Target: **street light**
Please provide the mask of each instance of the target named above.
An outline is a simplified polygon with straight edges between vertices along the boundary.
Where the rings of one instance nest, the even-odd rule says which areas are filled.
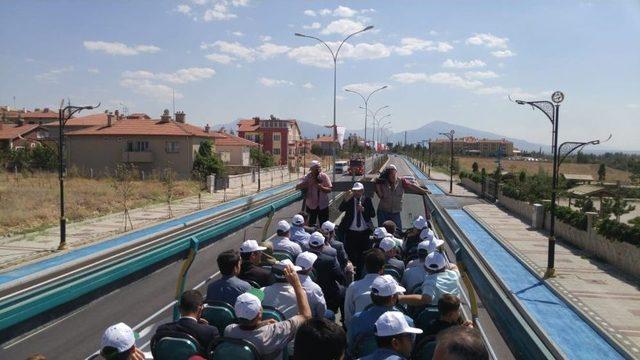
[[[559,104],[564,100],[564,93],[557,91],[551,95],[552,102],[544,100],[540,101],[532,101],[514,100],[518,105],[529,105],[542,111],[548,118],[552,125],[552,150],[553,156],[551,210],[550,228],[548,246],[548,257],[547,268],[544,277],[549,278],[555,276],[555,269],[554,265],[555,255],[555,223],[556,203],[559,161],[558,160],[558,143]]]
[[[337,49],[334,53],[327,43],[317,37],[306,35],[299,33],[294,34],[295,36],[308,38],[316,40],[323,44],[329,51],[331,53],[334,64],[334,71],[333,106],[333,147],[332,145],[333,153],[333,163],[334,167],[333,176],[334,183],[336,179],[335,170],[336,153],[335,144],[337,140],[336,115],[336,91],[337,69],[337,58],[340,50],[344,43],[350,38],[355,35],[371,29],[375,26],[370,25],[361,30],[360,30],[349,35],[341,42]]]
[[[364,137],[364,142],[365,162],[366,165],[366,155],[367,133],[367,129],[368,111],[369,113],[368,106],[368,102],[370,98],[374,93],[387,88],[389,86],[385,85],[375,90],[374,90],[366,97],[354,90],[349,89],[345,89],[345,91],[353,93],[359,95],[363,100],[365,107],[364,105],[364,109],[362,106],[359,107],[365,110],[365,116]],[[366,169],[365,167],[364,172],[366,175]]]
[[[72,106],[69,104],[64,108],[64,98],[60,104],[58,120],[59,122],[59,176],[60,198],[60,242],[58,247],[58,251],[66,249],[66,223],[64,201],[64,179],[65,175],[64,156],[64,128],[68,120],[75,114],[83,110],[91,110],[99,107],[100,103],[95,106]]]
[[[452,194],[452,187],[453,179],[452,181],[454,165],[453,150],[453,143],[455,131],[453,129],[448,133],[439,133],[439,135],[442,135],[447,137],[450,141],[450,188],[449,193]]]
[[[373,117],[372,125],[373,141],[373,147],[375,147],[376,122],[379,126],[379,120],[377,120],[377,115],[380,111],[390,107],[387,105],[385,105],[380,107],[375,111],[372,111],[368,109],[366,109],[361,106],[359,107],[362,109],[368,110],[370,115]]]
[[[379,135],[378,136],[378,141],[376,142],[380,142],[381,134],[381,128],[380,123],[382,120],[391,116],[391,114],[387,114],[382,117],[378,119],[377,118],[376,125],[377,126]],[[374,145],[376,144],[375,133],[374,134]],[[390,121],[385,124],[389,124],[391,123]]]

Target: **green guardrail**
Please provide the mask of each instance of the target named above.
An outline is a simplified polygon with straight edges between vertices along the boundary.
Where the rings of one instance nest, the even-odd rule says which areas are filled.
[[[193,239],[197,239],[197,245],[201,248],[220,238],[277,210],[302,199],[301,192],[294,192],[270,203],[251,210],[227,220],[222,221],[194,234],[185,234],[174,240],[145,250],[143,254],[137,253],[117,260],[113,263],[104,264],[70,276],[66,276],[62,279],[6,299],[0,302],[0,334],[7,329],[92,292],[161,262],[173,257],[186,256],[191,248]]]

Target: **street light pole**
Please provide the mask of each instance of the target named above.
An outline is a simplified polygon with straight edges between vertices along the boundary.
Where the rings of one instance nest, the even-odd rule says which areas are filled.
[[[350,38],[355,35],[371,29],[374,27],[370,25],[361,30],[360,30],[349,35],[342,41],[335,52],[335,54],[331,48],[327,43],[317,37],[306,35],[300,33],[296,33],[293,35],[300,37],[310,38],[318,41],[324,45],[328,49],[331,54],[333,60],[334,66],[334,73],[333,96],[333,142],[332,146],[333,168],[334,168],[333,175],[333,180],[335,183],[336,177],[335,171],[336,151],[337,134],[336,121],[336,109],[337,69],[337,60],[339,52],[344,43]]]
[[[455,131],[453,129],[448,133],[440,133],[438,134],[443,135],[450,139],[450,188],[449,193],[452,194],[452,185],[453,183],[452,176],[453,178],[454,160],[453,154],[454,148],[453,143]]]
[[[532,101],[514,100],[518,105],[529,105],[542,111],[552,123],[552,147],[553,159],[552,180],[550,229],[549,233],[548,248],[548,254],[547,269],[544,276],[546,278],[555,277],[555,268],[554,264],[555,258],[555,223],[558,171],[559,164],[558,159],[558,143],[559,105],[564,100],[564,93],[557,91],[552,94],[552,99],[553,103],[549,101]]]
[[[366,175],[366,156],[367,150],[366,152],[367,140],[367,129],[368,111],[369,113],[368,106],[368,102],[371,96],[375,93],[388,87],[389,86],[385,85],[381,87],[372,91],[367,97],[364,96],[358,92],[350,89],[345,89],[345,91],[353,93],[359,95],[363,100],[365,107],[363,108],[365,111],[365,116],[364,137],[364,145],[365,161],[364,172]]]
[[[59,221],[60,225],[60,240],[58,248],[59,251],[66,249],[66,224],[64,200],[64,181],[65,176],[64,153],[64,128],[68,120],[75,114],[83,110],[90,110],[99,107],[100,103],[95,106],[85,106],[81,107],[68,105],[69,106],[64,107],[64,98],[60,105],[58,117],[59,125],[59,155],[59,178],[60,200],[60,217]]]
[[[372,123],[373,143],[373,147],[375,147],[376,129],[376,124],[377,122],[379,126],[379,120],[377,120],[377,115],[382,109],[389,108],[388,104],[383,106],[379,107],[375,112],[364,108],[360,106],[361,109],[365,109],[366,112],[368,110],[373,119]],[[374,151],[375,153],[375,148]]]
[[[382,125],[380,125],[380,122],[384,119],[391,116],[391,114],[386,114],[386,115],[377,120],[378,133],[377,142],[374,138],[374,143],[378,142],[379,144],[381,137],[381,132],[383,127],[392,123],[389,121]]]

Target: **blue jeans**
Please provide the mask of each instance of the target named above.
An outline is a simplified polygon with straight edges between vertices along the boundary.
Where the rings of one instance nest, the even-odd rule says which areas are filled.
[[[377,212],[377,216],[378,226],[382,227],[383,222],[389,220],[393,221],[395,223],[398,230],[402,230],[402,226],[401,213],[395,213],[387,212],[379,208],[378,208]]]

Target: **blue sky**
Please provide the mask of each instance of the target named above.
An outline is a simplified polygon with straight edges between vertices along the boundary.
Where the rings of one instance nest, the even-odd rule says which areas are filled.
[[[436,119],[541,143],[549,143],[551,126],[541,113],[510,103],[506,95],[529,99],[548,99],[551,91],[562,90],[567,96],[561,107],[560,140],[589,140],[614,134],[607,147],[640,151],[640,0],[613,1],[273,1],[243,0],[119,1],[1,1],[0,5],[0,64],[0,103],[22,107],[55,107],[64,97],[76,104],[102,103],[101,109],[115,110],[125,104],[131,112],[145,112],[157,118],[165,107],[171,109],[172,91],[176,94],[176,109],[186,111],[188,121],[198,124],[220,124],[255,115],[293,118],[318,124],[329,124],[332,116],[332,63],[327,50],[312,40],[293,36],[294,31],[316,36],[334,44],[350,32],[372,24],[376,28],[353,38],[341,50],[338,68],[338,124],[353,129],[363,129],[363,115],[358,96],[344,92],[345,87],[367,91],[383,84],[390,87],[372,96],[371,108],[389,104],[393,131],[411,130]]]

